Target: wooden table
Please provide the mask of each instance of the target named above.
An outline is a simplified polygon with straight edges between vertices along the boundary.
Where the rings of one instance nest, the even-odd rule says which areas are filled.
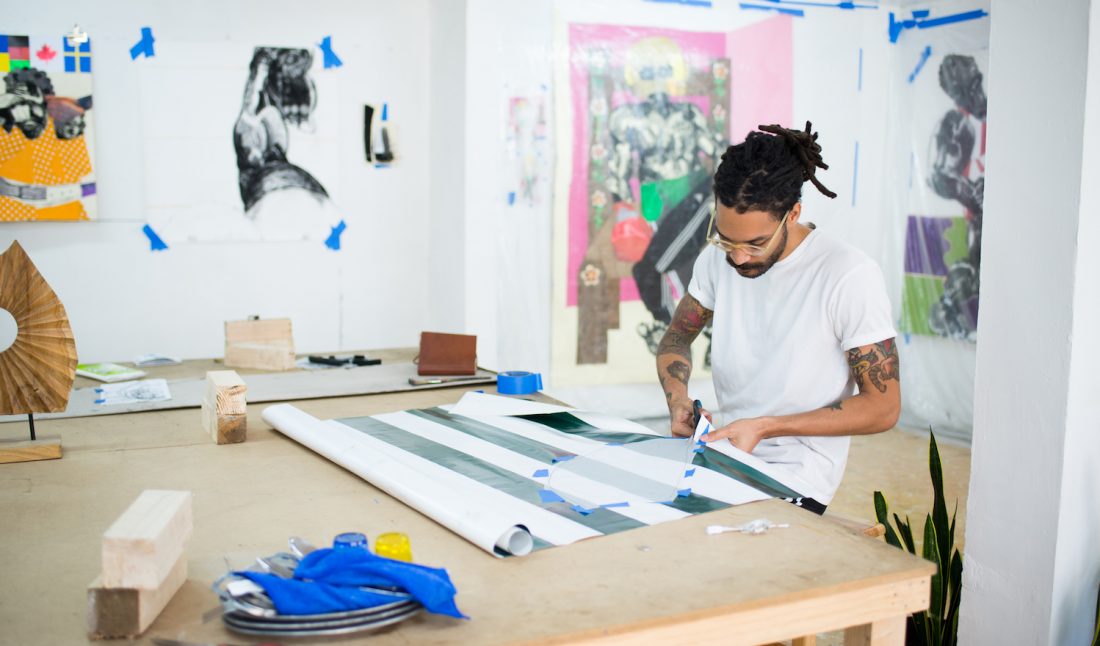
[[[408,533],[416,562],[447,568],[459,590],[458,605],[472,621],[423,614],[371,639],[383,644],[614,643],[637,642],[755,644],[850,627],[847,643],[902,644],[906,615],[927,608],[934,565],[785,503],[765,501],[541,551],[522,558],[496,559],[354,476],[269,428],[260,417],[264,404],[249,406],[249,438],[245,444],[216,446],[203,431],[197,408],[39,422],[41,432],[63,436],[64,458],[46,462],[0,465],[0,540],[7,558],[0,576],[0,642],[18,644],[84,643],[86,587],[99,572],[100,535],[144,488],[185,489],[194,493],[194,534],[189,546],[189,580],[146,634],[198,642],[252,643],[258,640],[226,632],[218,619],[203,624],[201,616],[218,604],[209,584],[225,571],[225,559],[242,568],[256,556],[284,550],[288,536],[299,535],[321,545],[342,531],[364,531],[370,538],[388,530]],[[454,402],[470,387],[305,401],[298,407],[320,418],[350,417]],[[761,517],[792,526],[757,536],[704,534],[706,524],[737,524]],[[26,425],[0,424],[0,440],[21,437]]]

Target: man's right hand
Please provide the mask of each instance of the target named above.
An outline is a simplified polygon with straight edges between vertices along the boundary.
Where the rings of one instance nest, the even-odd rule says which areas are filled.
[[[693,435],[695,429],[694,420],[693,400],[689,398],[675,398],[669,402],[671,432],[673,437],[689,437]]]

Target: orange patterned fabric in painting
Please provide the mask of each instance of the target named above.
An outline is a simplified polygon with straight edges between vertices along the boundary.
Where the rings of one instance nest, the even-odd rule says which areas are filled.
[[[60,139],[55,135],[54,122],[50,117],[45,132],[33,139],[28,139],[19,128],[13,128],[9,133],[0,128],[0,176],[23,184],[45,186],[54,186],[76,184],[93,171],[84,135],[68,139]],[[79,199],[67,203],[45,208],[38,208],[24,202],[0,195],[0,221],[41,220],[76,220],[87,219],[87,214]]]

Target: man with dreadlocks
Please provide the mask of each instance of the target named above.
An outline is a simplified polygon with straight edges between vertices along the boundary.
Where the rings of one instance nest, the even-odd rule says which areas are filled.
[[[829,198],[837,197],[814,176],[817,168],[827,169],[809,121],[804,132],[771,125],[750,133],[743,143],[728,147],[714,176],[715,209],[707,237],[710,244],[699,254],[688,290],[660,344],[657,356],[658,376],[667,397],[673,435],[692,435],[693,405],[686,389],[692,366],[690,344],[708,323],[712,324],[712,372],[721,412],[728,423],[703,436],[707,442],[725,441],[795,475],[811,489],[792,502],[822,514],[842,479],[851,435],[879,433],[895,425],[900,409],[899,367],[890,306],[880,268],[869,257],[842,240],[802,222],[801,186],[807,180]]]

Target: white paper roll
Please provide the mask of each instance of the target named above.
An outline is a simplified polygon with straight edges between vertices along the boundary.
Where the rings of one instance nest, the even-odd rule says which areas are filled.
[[[277,404],[263,410],[263,419],[278,431],[332,461],[456,533],[480,548],[496,556],[529,554],[533,547],[533,540],[529,532],[511,519],[470,502],[476,497],[453,482],[441,483],[407,459],[403,460],[398,451],[381,441],[337,422],[319,420],[288,404]]]

